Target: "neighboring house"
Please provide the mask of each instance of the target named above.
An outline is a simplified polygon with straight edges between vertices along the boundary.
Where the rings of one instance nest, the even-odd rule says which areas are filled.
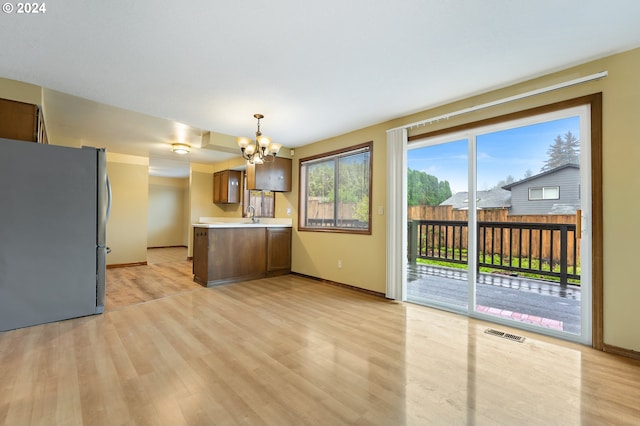
[[[509,208],[511,204],[511,191],[499,188],[486,191],[477,191],[477,208],[484,210],[502,208]],[[468,192],[458,192],[440,204],[441,206],[452,205],[454,210],[468,210]]]
[[[553,169],[501,187],[511,192],[511,204],[510,215],[570,214],[575,213],[580,207],[580,170],[578,164],[566,164]]]

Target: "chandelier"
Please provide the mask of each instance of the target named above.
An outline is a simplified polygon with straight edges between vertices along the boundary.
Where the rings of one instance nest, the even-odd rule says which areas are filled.
[[[260,130],[260,120],[265,117],[261,114],[254,114],[254,116],[257,120],[257,128],[255,140],[245,137],[238,137],[237,141],[242,153],[242,157],[247,160],[250,164],[260,164],[273,162],[281,147],[281,144],[273,143],[269,137],[263,136]]]

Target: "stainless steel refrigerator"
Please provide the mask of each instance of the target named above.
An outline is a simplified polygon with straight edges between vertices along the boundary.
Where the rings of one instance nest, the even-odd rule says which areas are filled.
[[[106,241],[106,224],[110,202],[105,153],[103,149],[85,147],[74,148],[0,139],[0,331],[95,314],[103,312],[105,303]]]

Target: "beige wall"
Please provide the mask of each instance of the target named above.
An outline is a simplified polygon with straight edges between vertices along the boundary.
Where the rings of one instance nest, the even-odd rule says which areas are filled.
[[[112,188],[112,202],[111,213],[107,226],[107,244],[111,249],[111,253],[107,257],[107,265],[146,262],[148,197],[149,190],[148,175],[148,159],[107,153],[107,170]]]
[[[640,329],[637,325],[640,302],[640,287],[637,272],[633,269],[637,260],[640,225],[637,220],[640,209],[640,200],[637,195],[640,184],[640,178],[637,171],[640,160],[640,81],[640,48],[627,54],[614,56],[602,62],[603,69],[609,70],[609,77],[601,82],[603,93],[603,174],[604,222],[604,328],[605,342],[620,347],[640,351]]]
[[[293,160],[293,182],[292,193],[288,195],[294,203],[292,254],[292,271],[355,286],[383,293],[385,288],[385,276],[386,230],[385,215],[378,215],[378,206],[386,206],[386,126],[379,125],[360,130],[341,136],[302,147],[296,148]],[[374,141],[372,156],[373,160],[372,209],[372,235],[355,235],[321,232],[297,232],[298,220],[299,168],[299,159],[368,141]],[[338,261],[342,262],[342,268],[338,268]]]
[[[188,200],[188,178],[170,178],[149,176],[149,195],[147,231],[147,243],[148,247],[186,246],[188,237],[187,218],[185,204]]]
[[[189,207],[188,216],[190,224],[197,223],[200,217],[206,217],[215,216],[213,200],[213,166],[209,165],[195,164],[191,164],[191,168],[189,180]],[[188,240],[188,257],[193,256],[192,246],[193,240],[193,228],[189,225]]]
[[[41,105],[42,101],[42,91],[41,87],[30,84],[2,78],[0,78],[0,98],[8,99],[32,104]]]
[[[603,169],[604,229],[604,343],[640,352],[640,329],[636,327],[638,306],[640,306],[640,286],[633,267],[637,256],[637,243],[640,239],[640,225],[635,219],[640,207],[640,199],[634,195],[640,184],[640,176],[636,171],[640,156],[640,127],[637,120],[640,115],[640,48],[492,92],[470,98],[296,149],[296,159],[370,140],[374,140],[373,234],[369,236],[332,234],[295,231],[293,239],[293,271],[381,292],[385,292],[385,218],[377,214],[377,206],[386,204],[386,130],[421,120],[607,70],[610,75],[601,80],[583,84],[445,120],[418,129],[417,133],[422,133],[598,92],[603,92]],[[294,161],[294,194],[298,191],[297,161]],[[343,269],[337,269],[337,259],[342,259]]]

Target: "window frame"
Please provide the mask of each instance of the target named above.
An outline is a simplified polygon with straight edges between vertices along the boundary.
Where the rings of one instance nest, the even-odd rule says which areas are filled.
[[[560,185],[554,186],[548,186],[532,187],[528,187],[528,201],[537,201],[556,200],[560,200]],[[542,190],[542,196],[539,198],[532,198],[531,193],[532,190]],[[556,191],[557,196],[551,197],[546,197],[545,194],[547,189]]]
[[[372,201],[373,179],[373,141],[367,142],[311,156],[300,159],[298,163],[299,174],[298,219],[298,231],[339,233],[368,235],[372,235]],[[305,218],[306,212],[306,201],[308,189],[303,174],[305,166],[311,163],[319,162],[323,160],[338,159],[347,156],[358,151],[368,151],[369,155],[369,162],[368,197],[369,201],[368,210],[368,219],[367,228],[356,228],[335,226],[325,226],[319,227],[307,226]],[[335,177],[335,168],[334,170],[334,179]],[[334,224],[336,219],[334,217]]]

